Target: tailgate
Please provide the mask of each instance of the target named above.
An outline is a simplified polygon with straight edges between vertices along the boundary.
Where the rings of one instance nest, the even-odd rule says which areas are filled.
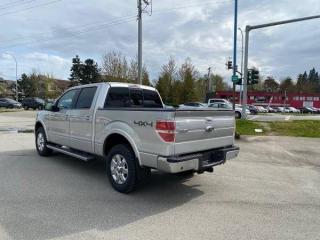
[[[230,110],[177,110],[175,114],[176,128],[176,134],[174,151],[176,155],[195,152],[222,147],[233,145],[234,141],[235,119],[234,111]]]

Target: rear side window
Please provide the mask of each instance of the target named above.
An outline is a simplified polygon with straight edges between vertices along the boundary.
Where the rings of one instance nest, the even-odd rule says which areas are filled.
[[[149,108],[163,108],[162,103],[158,93],[155,91],[149,90],[145,90],[144,88],[143,93],[144,103],[144,107]]]
[[[131,107],[143,107],[143,97],[142,90],[138,89],[130,89],[130,99]]]
[[[76,107],[74,108],[79,109],[90,109],[97,89],[97,87],[88,87],[86,88],[82,88],[77,100]]]
[[[130,106],[129,89],[124,87],[113,87],[109,89],[107,99],[106,99],[104,107],[128,107]]]

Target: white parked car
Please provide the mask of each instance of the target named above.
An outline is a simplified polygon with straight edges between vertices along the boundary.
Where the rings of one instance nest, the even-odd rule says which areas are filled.
[[[232,109],[232,105],[231,104],[221,103],[212,103],[214,104],[209,104],[208,107],[213,108]],[[235,107],[235,117],[239,119],[242,117],[242,106],[238,104],[236,104]],[[246,114],[249,115],[250,113],[250,112],[247,108],[246,110]]]
[[[208,106],[209,104],[218,103],[225,103],[231,105],[232,105],[232,103],[225,99],[219,98],[212,98],[208,100]]]
[[[207,104],[198,102],[189,102],[187,103],[181,104],[180,103],[179,108],[192,108],[190,109],[197,108],[206,108],[207,106]]]
[[[267,109],[262,106],[256,106],[259,112],[262,113],[266,113],[269,111]]]
[[[300,113],[300,110],[297,109],[293,107],[289,107],[285,108],[287,110],[291,113]]]
[[[283,107],[278,107],[277,110],[277,112],[285,113],[289,113],[289,109],[287,109]]]

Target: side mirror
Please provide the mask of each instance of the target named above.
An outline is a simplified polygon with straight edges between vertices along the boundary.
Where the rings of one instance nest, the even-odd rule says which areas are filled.
[[[47,103],[45,106],[45,110],[54,112],[58,112],[59,111],[59,107],[51,103]]]
[[[56,112],[58,112],[60,110],[58,106],[54,105],[52,105],[51,110],[51,111]]]

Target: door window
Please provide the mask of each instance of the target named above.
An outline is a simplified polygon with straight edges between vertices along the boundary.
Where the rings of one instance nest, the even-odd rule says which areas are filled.
[[[86,87],[88,88],[83,88],[80,93],[76,104],[76,109],[90,109],[97,89],[97,87]]]
[[[70,109],[74,106],[73,105],[77,90],[76,89],[66,92],[58,101],[57,106],[58,106],[60,110],[65,109]]]

